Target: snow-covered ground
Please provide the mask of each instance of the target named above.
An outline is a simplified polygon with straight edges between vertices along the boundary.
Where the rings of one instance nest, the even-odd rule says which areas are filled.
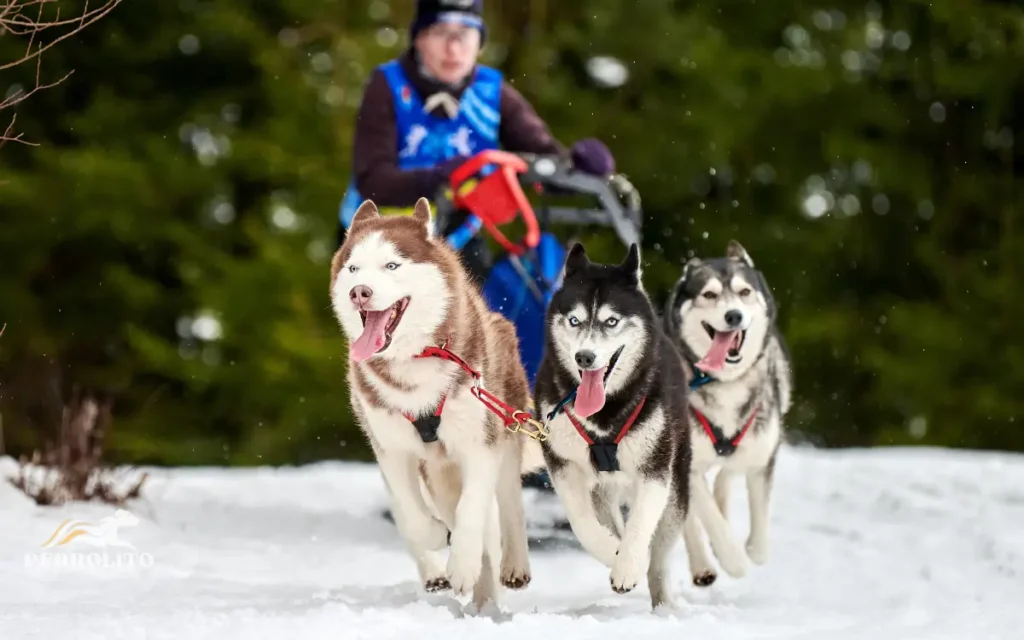
[[[832,452],[785,448],[778,466],[774,505],[771,559],[739,581],[723,576],[708,590],[691,587],[681,540],[674,557],[674,577],[681,600],[678,612],[651,614],[646,585],[625,596],[611,592],[607,570],[577,548],[571,534],[550,525],[561,516],[561,506],[548,495],[527,493],[533,547],[533,582],[525,592],[505,592],[502,615],[468,616],[450,594],[422,594],[414,569],[392,524],[381,516],[387,506],[382,482],[374,466],[336,463],[284,469],[155,469],[142,501],[130,507],[140,522],[120,529],[117,536],[136,548],[93,549],[77,541],[55,550],[40,548],[68,517],[98,523],[115,510],[95,503],[41,509],[9,485],[0,487],[0,639],[146,639],[203,640],[425,638],[424,633],[455,639],[691,638],[703,640],[745,638],[912,640],[921,639],[982,640],[1024,638],[1024,456],[902,449]],[[47,567],[57,555],[93,553],[135,566]],[[736,537],[746,538],[746,493],[737,483],[731,514]],[[0,474],[12,473],[13,461],[1,459]]]

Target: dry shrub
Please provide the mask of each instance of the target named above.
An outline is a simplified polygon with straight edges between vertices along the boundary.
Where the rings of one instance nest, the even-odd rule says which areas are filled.
[[[119,473],[103,464],[104,441],[112,422],[112,401],[108,399],[99,400],[94,394],[83,393],[76,387],[72,394],[71,402],[64,407],[58,444],[47,446],[46,452],[35,451],[31,458],[22,457],[19,461],[19,473],[8,481],[40,505],[59,505],[69,501],[82,501],[97,500],[119,506],[139,496],[148,474],[143,473],[132,478],[130,474]]]

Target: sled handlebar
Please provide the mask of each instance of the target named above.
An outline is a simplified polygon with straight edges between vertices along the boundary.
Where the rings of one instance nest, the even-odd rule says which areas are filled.
[[[451,217],[457,209],[467,210],[470,214],[462,225],[447,236],[453,246],[460,248],[483,227],[507,250],[521,255],[523,247],[511,243],[498,228],[521,215],[528,229],[523,244],[531,248],[536,246],[539,236],[538,217],[522,189],[524,185],[533,187],[537,192],[549,195],[589,195],[595,198],[598,206],[594,208],[554,207],[545,204],[540,207],[540,217],[546,223],[611,226],[625,246],[638,243],[642,224],[639,194],[624,176],[616,175],[606,178],[575,171],[570,162],[558,156],[508,152],[491,150],[481,152],[453,171],[449,180],[452,196],[440,194],[436,201],[438,230],[446,229]],[[468,191],[464,190],[468,182],[475,179],[479,182]]]
[[[538,186],[551,195],[572,194],[593,196],[599,205],[595,208],[555,207],[544,205],[542,216],[553,222],[584,225],[596,225],[612,227],[626,247],[634,243],[639,244],[639,237],[642,224],[640,198],[636,188],[623,176],[618,173],[606,178],[574,170],[572,163],[554,155],[518,154],[527,164],[528,170],[521,175],[521,182]]]
[[[455,169],[449,179],[453,194],[452,203],[456,208],[464,208],[476,216],[496,241],[509,251],[518,255],[524,251],[522,247],[508,240],[499,227],[510,222],[519,214],[526,224],[526,234],[522,243],[528,248],[533,249],[539,244],[540,236],[539,224],[530,204],[518,183],[518,176],[528,170],[528,165],[516,155],[498,150],[488,150],[477,154]],[[476,185],[467,192],[462,189],[469,181],[476,179]]]

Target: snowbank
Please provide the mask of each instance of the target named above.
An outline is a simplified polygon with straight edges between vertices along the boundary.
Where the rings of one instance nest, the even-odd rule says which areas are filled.
[[[413,638],[423,633],[443,633],[446,639],[555,638],[562,640],[597,637],[722,639],[745,638],[869,639],[873,640],[1022,638],[1024,623],[1024,456],[917,449],[888,449],[833,452],[785,448],[779,461],[774,499],[771,559],[739,582],[722,575],[711,589],[691,587],[681,540],[673,562],[680,603],[679,611],[651,614],[645,586],[623,596],[611,592],[606,569],[580,551],[570,533],[557,527],[563,511],[555,498],[529,490],[526,496],[532,546],[533,582],[525,592],[506,592],[501,615],[468,616],[449,594],[421,594],[414,566],[391,523],[382,516],[387,507],[383,484],[374,466],[328,462],[299,468],[216,469],[152,469],[144,500],[130,507],[139,522],[121,526],[115,537],[131,546],[94,548],[72,544],[54,550],[41,547],[68,518],[97,524],[114,514],[114,508],[93,504],[41,509],[7,484],[0,488],[0,639],[59,638],[212,640]],[[746,494],[737,483],[730,515],[737,538],[746,539]],[[55,566],[57,557],[82,559],[83,566]],[[16,467],[11,459],[0,459],[0,474],[10,475]]]

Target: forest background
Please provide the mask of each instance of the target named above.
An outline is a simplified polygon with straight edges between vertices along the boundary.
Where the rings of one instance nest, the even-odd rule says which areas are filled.
[[[1024,10],[1018,2],[989,0],[801,1],[487,0],[489,39],[481,61],[499,67],[567,144],[589,135],[603,138],[643,198],[645,282],[659,305],[688,257],[721,255],[730,237],[742,242],[775,290],[783,332],[795,359],[796,403],[788,422],[793,440],[831,447],[911,444],[1024,451],[1024,340],[1019,329],[1024,303],[1016,278],[1024,274],[1024,224],[1015,218],[1024,202]],[[10,139],[0,149],[0,342],[0,452],[18,456],[57,438],[63,408],[76,388],[114,400],[107,455],[113,461],[149,464],[284,464],[370,457],[347,404],[344,341],[329,309],[327,283],[339,202],[348,181],[354,114],[370,70],[406,47],[411,0],[184,0],[164,3],[121,0],[102,18],[21,65],[28,37],[0,28],[0,128]],[[620,260],[623,251],[608,230],[585,235],[597,259]],[[85,3],[60,1],[64,16],[81,15]]]

